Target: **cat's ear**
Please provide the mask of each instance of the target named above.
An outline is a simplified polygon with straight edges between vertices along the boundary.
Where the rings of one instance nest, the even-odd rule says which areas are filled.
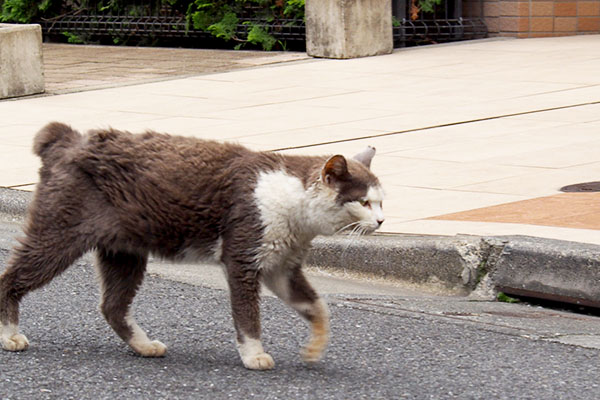
[[[368,168],[370,168],[371,162],[376,152],[375,148],[371,146],[368,146],[368,147],[359,153],[354,156],[353,159],[360,162]]]
[[[335,155],[328,159],[323,168],[321,174],[323,182],[331,186],[335,181],[340,180],[346,178],[349,174],[346,159],[341,155]]]

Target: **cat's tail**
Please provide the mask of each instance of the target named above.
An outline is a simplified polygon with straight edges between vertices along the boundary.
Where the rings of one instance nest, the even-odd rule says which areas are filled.
[[[61,158],[67,149],[73,146],[81,141],[82,137],[80,133],[74,130],[69,126],[65,124],[57,122],[51,122],[44,127],[35,135],[33,150],[35,154],[39,156],[44,164],[50,163]]]

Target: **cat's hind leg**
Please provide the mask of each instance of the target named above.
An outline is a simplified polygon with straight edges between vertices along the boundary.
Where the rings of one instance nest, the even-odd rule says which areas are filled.
[[[26,230],[26,237],[20,240],[21,244],[15,248],[5,271],[0,278],[0,342],[3,349],[11,351],[19,351],[26,350],[29,345],[27,338],[19,332],[19,302],[29,292],[46,284],[65,270],[86,251],[84,240],[81,235],[72,235],[66,230],[55,228],[50,228],[43,224],[32,222]]]
[[[321,299],[306,279],[299,265],[289,268],[284,267],[267,271],[263,276],[263,280],[266,286],[310,323],[311,329],[311,336],[308,343],[303,349],[301,353],[303,359],[307,362],[312,363],[320,360],[328,344],[330,330],[328,309],[325,301]]]
[[[122,339],[138,354],[145,357],[160,357],[165,355],[167,347],[158,340],[150,340],[144,331],[139,326],[131,314],[130,307],[134,297],[143,280],[147,262],[147,254],[142,255],[124,252],[113,252],[100,248],[97,252],[97,269],[100,275],[102,296],[100,308],[104,316],[117,335]]]

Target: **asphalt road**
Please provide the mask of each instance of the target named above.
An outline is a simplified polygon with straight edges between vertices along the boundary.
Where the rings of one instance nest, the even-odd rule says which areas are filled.
[[[486,321],[461,319],[455,304],[469,305],[464,299],[456,303],[444,297],[410,297],[328,294],[327,298],[332,316],[332,342],[323,361],[310,367],[303,364],[297,352],[308,336],[307,326],[277,299],[265,295],[262,305],[264,346],[277,362],[274,370],[261,372],[245,370],[233,345],[234,332],[230,316],[228,295],[224,290],[177,282],[152,273],[148,276],[136,299],[135,313],[139,323],[149,332],[149,336],[167,343],[169,349],[166,358],[148,359],[136,356],[110,329],[98,311],[99,294],[93,268],[86,257],[46,287],[31,294],[22,303],[21,327],[31,342],[30,350],[20,353],[0,352],[0,399],[7,399],[186,399],[191,398],[306,399],[591,399],[599,397],[599,350],[553,342],[536,335],[524,335],[519,326],[507,328],[493,322],[498,316]],[[0,224],[0,270],[4,269],[9,247],[16,232],[14,225]],[[536,310],[536,315],[555,315],[588,325],[600,322],[592,317],[572,317],[554,311]],[[504,315],[523,313],[523,305],[501,304]],[[407,305],[424,303],[438,309],[434,311]]]

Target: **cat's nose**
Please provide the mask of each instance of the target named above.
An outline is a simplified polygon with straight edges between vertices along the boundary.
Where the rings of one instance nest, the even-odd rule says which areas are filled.
[[[381,226],[383,223],[385,219],[381,218],[383,219],[377,219],[376,221],[378,225],[378,228],[381,227]]]

